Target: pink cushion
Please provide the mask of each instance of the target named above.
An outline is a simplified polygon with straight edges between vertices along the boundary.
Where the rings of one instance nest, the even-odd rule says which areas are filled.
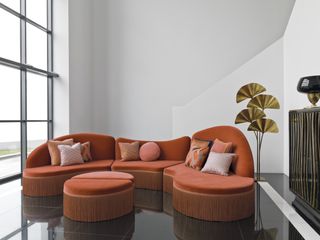
[[[147,142],[141,146],[139,154],[142,161],[152,161],[157,160],[160,156],[160,147],[154,142]]]
[[[226,143],[222,141],[217,138],[214,141],[213,145],[210,151],[212,152],[221,153],[228,153],[232,152],[232,142],[228,142]]]
[[[236,156],[236,154],[230,153],[222,153],[210,152],[209,156],[203,168],[202,168],[201,172],[218,174],[219,175],[227,176],[229,171],[230,166],[233,160]]]
[[[82,156],[81,153],[81,144],[79,143],[77,143],[72,146],[64,145],[58,145],[58,149],[60,150],[61,164],[61,166],[65,166],[77,164],[82,164],[83,162]]]

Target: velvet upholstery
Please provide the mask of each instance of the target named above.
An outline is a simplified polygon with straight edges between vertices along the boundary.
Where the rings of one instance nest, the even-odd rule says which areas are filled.
[[[113,162],[113,160],[97,160],[99,161],[94,161],[83,163],[85,164],[81,164],[66,166],[51,166],[51,165],[32,168],[26,168],[23,172],[23,177],[46,177],[62,175],[72,173],[79,173],[84,172],[95,171],[110,170]]]
[[[167,141],[152,141],[159,145],[161,151],[160,156],[157,160],[178,160],[180,161],[185,160],[186,156],[188,153],[190,146],[190,138],[186,136],[184,137],[183,137]],[[140,147],[144,144],[151,141],[141,140],[136,140],[124,138],[120,138],[116,139],[115,153],[115,157],[116,161],[121,159],[121,154],[120,150],[119,145],[118,143],[122,142],[129,143],[133,142],[138,141],[140,145]]]
[[[245,177],[254,177],[254,169],[253,158],[250,146],[244,134],[237,128],[230,126],[218,126],[199,131],[193,134],[192,138],[211,140],[213,141],[217,138],[224,142],[232,142],[233,146],[233,151],[238,157],[233,162],[231,166],[231,170],[237,175]]]
[[[64,211],[64,216],[77,221],[92,222],[108,220],[120,217],[129,213],[133,210],[133,196],[134,184],[133,177],[128,174],[122,173],[114,173],[104,171],[106,172],[100,172],[84,174],[82,175],[73,177],[65,182],[63,191],[64,193],[64,203],[63,207]]]
[[[118,142],[129,143],[138,141],[140,146],[149,141],[143,141],[123,138],[119,138],[115,141],[111,136],[87,133],[81,134],[72,134],[57,138],[57,140],[62,140],[73,137],[74,142],[85,142],[90,141],[93,160],[85,164],[64,167],[58,166],[51,166],[49,153],[46,143],[40,146],[30,154],[27,160],[27,166],[23,174],[23,191],[26,195],[35,196],[46,196],[58,194],[62,192],[64,182],[72,177],[72,181],[65,185],[66,216],[76,220],[96,221],[114,218],[132,210],[133,195],[132,191],[133,187],[165,191],[173,194],[174,209],[188,216],[211,221],[232,221],[251,216],[254,210],[254,200],[253,159],[250,147],[243,133],[237,128],[230,126],[217,126],[197,132],[193,135],[192,139],[201,139],[213,141],[217,138],[224,142],[232,142],[234,153],[238,156],[232,163],[230,170],[232,176],[222,176],[204,173],[185,166],[184,161],[189,151],[191,139],[187,136],[167,141],[154,141],[159,145],[161,152],[159,159],[151,162],[137,161],[122,162]],[[116,179],[105,182],[100,179],[105,177],[103,172],[98,174],[90,173],[74,177],[81,173],[107,170],[118,171],[131,174],[134,178],[134,184],[128,179],[122,179],[121,174],[112,173]],[[103,212],[111,208],[104,203],[108,201],[116,211],[107,217]],[[128,197],[130,203],[125,205],[123,209],[117,207],[117,199],[125,202]],[[90,216],[90,205],[101,206],[95,210],[94,216]],[[80,212],[84,205],[85,213]],[[92,199],[92,195],[98,196]],[[117,178],[119,182],[115,183]]]
[[[115,141],[113,137],[106,135],[91,133],[79,133],[77,134],[72,134],[59,137],[54,140],[61,140],[59,141],[72,138],[76,142],[84,143],[89,141],[92,159],[93,160],[80,165],[64,166],[52,166],[47,143],[41,145],[32,151],[29,155],[26,162],[26,168],[23,172],[23,193],[29,196],[50,196],[62,194],[64,181],[78,174],[95,171],[104,171],[111,170],[111,165],[115,156]]]
[[[93,160],[114,159],[115,155],[114,147],[115,141],[113,137],[106,135],[91,133],[79,133],[77,134],[72,134],[59,137],[54,140],[60,140],[60,141],[71,138],[74,139],[74,143],[79,142],[84,143],[88,141],[90,142],[90,149]],[[26,162],[26,168],[29,168],[43,166],[51,164],[47,143],[44,143],[32,151],[29,155]]]
[[[119,171],[129,173],[133,175],[135,179],[135,187],[138,188],[156,190],[162,190],[163,182],[163,170],[167,167],[182,163],[185,159],[190,147],[190,137],[183,137],[167,141],[154,141],[160,148],[160,156],[158,160],[147,162],[139,160],[137,161],[121,161],[121,154],[119,146],[119,143],[126,143],[139,142],[140,146],[151,141],[141,140],[136,140],[124,138],[120,138],[116,139],[115,150],[116,157],[116,161],[112,165],[112,171]]]
[[[174,165],[182,163],[184,161],[164,160],[160,160],[147,162],[139,160],[140,161],[124,161],[126,162],[120,161],[115,161],[112,165],[112,167],[111,167],[113,171],[132,170],[139,170],[148,171],[161,172],[166,168]]]
[[[231,194],[247,192],[252,190],[254,186],[254,182],[253,178],[242,177],[237,175],[225,176],[218,175],[214,174],[204,173],[197,171],[191,171],[187,174],[182,174],[175,176],[173,181],[176,186],[181,189],[197,193],[212,194]]]

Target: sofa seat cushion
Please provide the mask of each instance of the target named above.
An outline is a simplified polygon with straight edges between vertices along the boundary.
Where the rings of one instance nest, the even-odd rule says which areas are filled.
[[[183,161],[165,160],[152,161],[148,162],[142,161],[128,161],[124,162],[116,160],[112,165],[111,167],[113,171],[132,170],[152,171],[157,172],[162,172],[165,168],[182,163],[183,163]]]
[[[197,170],[194,169],[189,167],[185,166],[185,163],[181,163],[183,164],[179,164],[165,168],[164,170],[164,174],[168,175],[172,177],[176,175],[177,174],[183,174],[185,173],[197,171]]]
[[[115,179],[111,180],[111,179],[106,180],[100,179],[79,179],[73,178],[71,179],[66,181],[64,185],[64,193],[66,193],[70,195],[84,195],[91,196],[115,193],[131,188],[133,184],[131,180],[123,179],[124,180],[119,179]]]
[[[212,174],[204,173],[197,171],[191,171],[186,174],[176,174],[174,177],[174,186],[186,191],[201,193],[206,194],[233,194],[242,193],[250,191],[254,188],[254,178],[243,177],[235,175],[224,176]]]
[[[23,172],[23,177],[47,177],[61,175],[74,173],[78,172],[93,171],[103,171],[110,170],[113,160],[95,160],[97,161],[92,161],[84,163],[84,164],[65,166],[54,166],[50,165],[32,168],[26,168]]]

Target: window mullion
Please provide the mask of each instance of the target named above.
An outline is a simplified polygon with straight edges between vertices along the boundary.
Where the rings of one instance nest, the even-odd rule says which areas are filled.
[[[47,33],[47,71],[49,72],[53,72],[53,39],[52,30],[53,18],[52,9],[53,5],[52,4],[52,0],[47,0],[47,28],[49,31],[49,33]],[[47,107],[48,114],[47,119],[49,120],[48,125],[48,139],[52,139],[53,137],[53,77],[48,76],[47,93],[47,98],[48,96],[47,102],[48,106]]]
[[[27,116],[27,74],[25,70],[21,70],[21,80],[20,78],[21,84],[20,88],[21,94],[21,100],[20,98],[21,104],[21,150],[21,162],[22,172],[25,167],[26,160],[27,156],[27,122],[26,124]],[[22,19],[20,21],[20,61],[22,64],[26,64],[27,60],[26,51],[26,23],[27,22]],[[20,13],[21,15],[26,16],[26,0],[20,0]]]
[[[20,138],[21,144],[21,173],[26,166],[27,150],[27,123],[24,121],[27,120],[27,82],[26,80],[27,74],[25,70],[20,70],[21,74],[21,80],[20,89],[21,93],[20,98],[21,104],[20,109],[21,107],[21,121],[22,119],[21,126],[21,140]],[[26,21],[20,18],[20,62],[25,65],[27,61],[26,50]],[[21,227],[25,230],[21,231],[22,239],[28,239],[28,231],[25,227],[28,223],[26,218],[24,218],[22,213],[21,223]],[[20,0],[20,14],[26,17],[26,0]]]

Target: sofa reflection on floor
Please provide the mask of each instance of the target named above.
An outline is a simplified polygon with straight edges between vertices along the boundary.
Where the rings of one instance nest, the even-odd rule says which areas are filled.
[[[89,222],[80,222],[71,220],[67,218],[64,218],[64,224],[63,222],[64,230],[64,239],[69,240],[100,240],[111,239],[109,240],[131,239],[134,232],[135,226],[135,214],[133,210],[131,213],[122,217],[107,221],[91,223]]]
[[[62,209],[63,200],[62,196],[41,197],[36,198],[34,197],[22,196],[23,213],[23,217],[27,220],[33,222],[48,223],[48,229],[51,229],[59,225],[60,225],[63,214],[63,207]]]
[[[163,208],[163,195],[162,191],[158,191],[142,189],[135,189],[134,194],[134,207],[137,208],[141,208],[143,209],[155,211],[162,212]]]
[[[232,239],[233,240],[254,240],[254,216],[246,219],[234,222],[215,222],[199,220],[191,217],[186,216],[176,211],[175,210],[173,214],[174,220],[174,233],[177,239],[190,240],[196,240],[200,239],[203,240],[207,239],[228,240]]]

